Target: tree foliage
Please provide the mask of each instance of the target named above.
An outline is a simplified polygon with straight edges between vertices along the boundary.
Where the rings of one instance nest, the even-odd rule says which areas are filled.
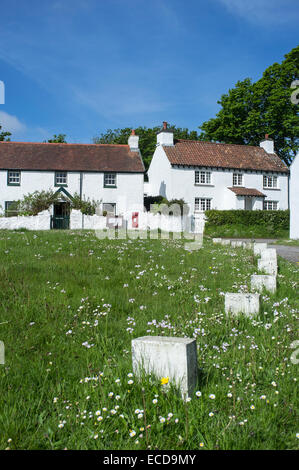
[[[291,102],[291,94],[295,91],[290,87],[294,81],[299,78],[299,45],[286,55],[281,64],[275,63],[266,69],[261,79],[254,83],[249,77],[242,81],[238,81],[234,88],[229,90],[227,94],[224,94],[218,102],[222,107],[215,117],[203,123],[201,129],[200,139],[204,140],[238,144],[258,145],[266,133],[274,140],[276,153],[289,165],[299,148],[299,105]]]
[[[139,135],[139,146],[145,167],[146,171],[148,169],[157,143],[157,133],[162,129],[159,126],[151,128],[143,127],[139,127],[135,128],[136,135]],[[108,129],[106,133],[102,133],[99,137],[95,137],[93,140],[94,143],[103,144],[127,144],[129,136],[131,135],[132,128],[124,128],[122,129],[113,129],[115,130]],[[174,125],[169,127],[174,131],[174,139],[198,140],[198,135],[197,131],[190,131],[186,128],[179,128]]]
[[[9,132],[1,131],[2,127],[0,124],[0,142],[3,141],[10,141],[10,136],[13,135]]]
[[[50,139],[46,142],[51,143],[67,143],[65,139],[66,138],[66,134],[57,134],[59,135],[54,134],[52,139]]]

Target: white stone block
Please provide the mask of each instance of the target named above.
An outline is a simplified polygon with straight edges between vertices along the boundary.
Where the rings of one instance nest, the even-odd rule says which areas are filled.
[[[220,244],[222,240],[221,238],[213,238],[213,243],[216,244]]]
[[[262,291],[264,287],[267,291],[273,293],[276,291],[276,286],[277,284],[275,275],[252,275],[251,278],[251,288],[254,290]]]
[[[254,243],[253,247],[254,251],[254,255],[258,256],[259,255],[260,255],[263,250],[267,249],[267,243]]]
[[[256,316],[259,312],[259,294],[255,294],[249,293],[251,294],[235,293],[225,293],[225,313],[231,313],[235,315],[242,313],[246,316]]]
[[[271,275],[277,275],[277,261],[274,259],[264,259],[260,258],[262,259],[258,259],[258,270],[260,271],[264,271],[266,274]]]
[[[231,242],[231,246],[235,248],[238,247],[243,247],[243,242],[241,241],[232,240]]]
[[[0,364],[3,365],[5,364],[5,349],[4,342],[2,341],[0,341]]]
[[[272,248],[268,248],[266,249],[261,251],[261,259],[268,260],[272,260],[277,262],[277,254],[276,249]]]
[[[243,241],[243,245],[242,245],[244,249],[253,249],[253,242]]]
[[[168,377],[170,382],[174,382],[176,386],[180,388],[183,397],[190,396],[196,385],[198,374],[196,340],[191,338],[164,337],[156,336],[144,336],[132,340],[132,353],[133,371],[137,376],[143,371],[148,374],[154,374],[157,378]]]
[[[222,239],[221,242],[222,245],[230,245],[231,243],[231,241],[226,239]]]

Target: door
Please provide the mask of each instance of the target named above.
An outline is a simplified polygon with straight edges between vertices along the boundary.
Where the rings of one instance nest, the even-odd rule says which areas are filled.
[[[246,196],[245,197],[245,210],[252,210],[252,197]]]
[[[57,202],[54,204],[54,208],[52,220],[52,228],[55,229],[69,229],[70,221],[70,204],[67,202]]]

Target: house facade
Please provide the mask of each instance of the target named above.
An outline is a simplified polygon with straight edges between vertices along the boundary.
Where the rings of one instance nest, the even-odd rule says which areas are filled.
[[[290,167],[290,239],[299,239],[299,152],[298,152]]]
[[[1,212],[9,215],[9,211],[15,201],[22,199],[24,195],[38,191],[46,191],[50,189],[61,194],[62,198],[53,208],[54,216],[64,215],[69,208],[64,204],[76,194],[84,200],[90,199],[99,202],[100,210],[110,214],[128,216],[128,213],[143,209],[143,191],[144,167],[138,145],[138,139],[133,130],[127,145],[34,143],[0,142],[0,200]]]
[[[193,214],[200,213],[210,209],[226,210],[233,209],[258,210],[269,210],[288,209],[288,185],[289,169],[275,153],[273,141],[266,136],[259,147],[251,146],[183,140],[174,140],[173,133],[167,126],[166,121],[157,136],[157,146],[148,172],[149,182],[146,189],[147,194],[152,196],[161,195],[169,200],[176,199],[183,199],[189,206]]]

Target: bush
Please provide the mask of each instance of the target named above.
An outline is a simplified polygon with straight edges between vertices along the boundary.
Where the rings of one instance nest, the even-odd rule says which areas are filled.
[[[94,215],[99,204],[99,202],[94,200],[89,200],[91,199],[84,200],[80,199],[79,193],[75,193],[72,199],[71,204],[71,208],[73,209],[80,210],[83,214],[88,215]]]
[[[97,201],[86,199],[88,200],[81,200],[79,195],[76,192],[70,201],[62,192],[54,193],[51,189],[47,191],[36,191],[30,194],[25,195],[23,199],[15,202],[13,209],[17,212],[16,215],[36,215],[40,212],[49,209],[52,204],[59,200],[63,199],[70,203],[71,209],[75,209],[80,210],[83,214],[88,215],[94,215],[97,207],[99,203]]]
[[[282,230],[288,230],[289,226],[289,210],[268,211],[260,210],[255,211],[237,210],[226,210],[222,211],[218,210],[210,210],[205,212],[205,215],[207,219],[206,226],[238,225],[251,226],[260,226],[266,228],[271,232]]]
[[[22,200],[17,201],[16,203],[19,209],[19,215],[36,215],[40,212],[46,210],[60,197],[51,190],[46,191],[36,191],[31,194],[25,195]]]
[[[177,210],[174,214],[171,210],[168,215],[172,215],[179,216],[183,214],[183,209],[185,205],[185,214],[186,216],[189,212],[189,205],[188,207],[183,199],[173,199],[169,201],[165,198],[162,196],[150,196],[144,198],[144,203],[145,207],[148,212],[151,210],[151,205],[153,206],[152,209],[153,213],[157,214],[158,213],[163,213],[162,206],[163,205],[167,205],[165,206],[170,207],[174,205],[179,206],[179,210]]]
[[[158,204],[162,203],[163,199],[164,199],[162,195],[161,197],[160,195],[158,196],[148,196],[144,197],[144,205],[146,209],[147,212],[149,212],[151,208],[151,205]]]

